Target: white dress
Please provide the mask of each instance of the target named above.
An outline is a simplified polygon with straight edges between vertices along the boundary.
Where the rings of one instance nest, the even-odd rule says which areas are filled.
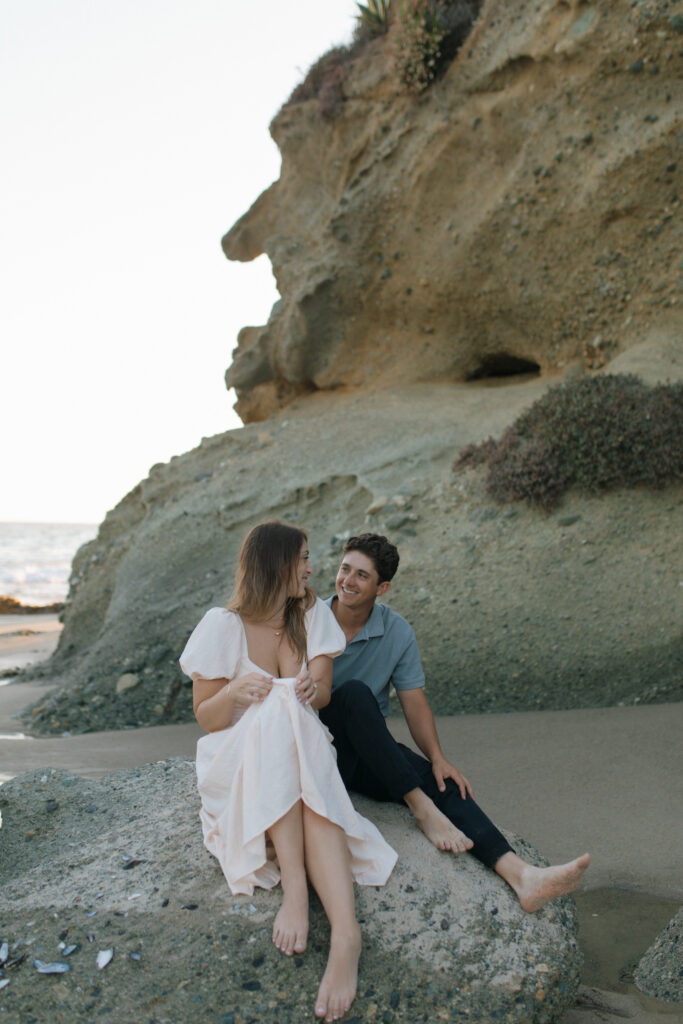
[[[232,893],[252,894],[254,885],[269,889],[280,880],[279,868],[264,833],[299,800],[343,829],[347,837],[353,879],[360,884],[384,885],[398,857],[373,824],[356,812],[339,774],[331,736],[313,709],[300,703],[294,692],[295,678],[277,679],[263,703],[237,706],[229,727],[206,735],[198,740],[196,762],[198,788],[202,803],[200,813],[205,846],[218,859]],[[245,630],[239,615],[222,608],[212,608],[206,613],[190,637],[180,659],[182,671],[194,679],[231,679],[251,671],[264,672],[249,659]],[[305,617],[309,660],[322,654],[333,657],[344,651],[345,637],[329,607],[318,598]]]

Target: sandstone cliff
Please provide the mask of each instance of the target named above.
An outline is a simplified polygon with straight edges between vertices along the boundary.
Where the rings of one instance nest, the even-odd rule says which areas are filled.
[[[417,99],[399,86],[394,63],[396,23],[345,69],[344,101],[335,119],[322,119],[317,99],[283,106],[270,128],[282,154],[281,176],[224,237],[223,248],[230,259],[249,260],[264,252],[270,257],[282,298],[264,327],[243,329],[227,379],[238,391],[238,409],[245,420],[261,420],[302,392],[346,386],[390,386],[413,381],[460,380],[523,369],[548,373],[576,359],[599,365],[653,331],[673,328],[680,238],[676,228],[680,171],[680,24],[667,3],[581,3],[576,0],[488,0],[466,44],[438,82]]]
[[[62,642],[43,676],[67,687],[43,700],[27,720],[39,730],[61,731],[155,723],[190,717],[190,695],[176,663],[186,637],[206,607],[226,601],[240,539],[253,522],[275,515],[308,527],[319,592],[330,593],[343,537],[364,527],[388,533],[399,545],[403,561],[389,600],[416,625],[434,706],[440,713],[589,706],[679,699],[683,672],[679,615],[683,496],[680,485],[661,492],[624,491],[588,498],[572,492],[554,515],[492,504],[476,471],[455,477],[450,467],[459,447],[500,432],[564,373],[635,371],[649,381],[683,378],[680,319],[673,289],[680,272],[677,128],[680,83],[675,77],[682,27],[667,3],[487,2],[467,43],[439,81],[417,98],[398,89],[389,37],[371,42],[346,72],[342,110],[333,121],[322,118],[317,100],[284,106],[272,127],[283,154],[282,174],[223,241],[228,256],[245,260],[267,251],[282,295],[266,327],[244,329],[227,380],[236,387],[245,428],[205,440],[196,450],[158,466],[105,518],[97,538],[76,556]]]

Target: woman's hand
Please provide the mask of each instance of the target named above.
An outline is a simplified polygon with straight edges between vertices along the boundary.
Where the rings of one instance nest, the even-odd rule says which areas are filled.
[[[295,687],[295,693],[298,700],[303,704],[310,705],[317,693],[318,685],[313,679],[308,669],[304,668],[296,678]]]
[[[210,680],[195,678],[193,682],[193,703],[195,716],[200,726],[208,732],[214,732],[228,727],[231,723],[236,702],[248,705],[262,702],[271,690],[273,683],[272,678],[256,671],[229,681],[224,678]]]
[[[273,678],[257,672],[252,672],[242,676],[234,678],[228,685],[228,693],[231,698],[243,704],[261,703],[270,692],[273,684]]]

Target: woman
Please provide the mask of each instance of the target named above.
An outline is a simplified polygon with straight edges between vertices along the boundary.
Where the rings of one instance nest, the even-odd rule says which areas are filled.
[[[207,612],[191,636],[180,659],[181,669],[193,679],[193,703],[197,721],[208,734],[199,740],[196,761],[205,846],[218,858],[232,893],[252,893],[254,884],[268,889],[282,880],[283,900],[273,926],[273,943],[286,955],[303,952],[308,939],[308,877],[320,898],[331,925],[330,955],[315,1003],[315,1014],[330,1022],[344,1015],[355,997],[361,934],[355,917],[353,881],[374,885],[386,883],[397,857],[371,823],[355,812],[338,773],[330,736],[316,713],[330,701],[333,658],[345,648],[345,637],[329,609],[306,585],[312,571],[305,532],[281,522],[266,522],[250,530],[241,547],[234,594],[227,609],[214,608]],[[271,843],[278,863],[267,854]]]

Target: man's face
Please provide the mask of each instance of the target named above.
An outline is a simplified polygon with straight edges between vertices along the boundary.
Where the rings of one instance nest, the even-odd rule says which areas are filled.
[[[377,597],[386,592],[389,586],[388,582],[380,583],[378,574],[372,560],[362,552],[354,550],[348,552],[344,555],[336,577],[335,586],[337,597],[340,604],[352,610],[371,607]]]

